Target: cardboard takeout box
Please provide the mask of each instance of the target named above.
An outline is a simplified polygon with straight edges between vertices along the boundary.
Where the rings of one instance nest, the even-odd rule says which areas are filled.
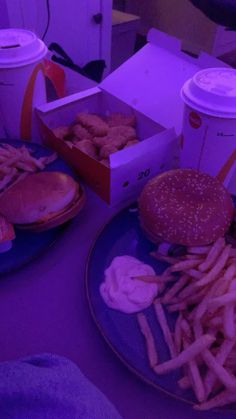
[[[37,110],[43,142],[58,152],[99,195],[108,203],[113,205],[119,202],[137,198],[138,195],[146,181],[160,172],[175,167],[178,154],[178,136],[181,132],[183,105],[180,95],[180,89],[185,81],[201,68],[223,66],[220,61],[203,53],[197,58],[191,57],[182,52],[180,41],[156,30],[152,29],[149,33],[147,45],[111,74],[97,87],[55,101],[38,107]],[[56,138],[52,130],[59,126],[72,124],[77,112],[93,112],[104,115],[114,112],[131,113],[135,115],[137,123],[136,129],[140,142],[110,155],[110,167],[105,166],[75,147],[69,148],[66,143]]]

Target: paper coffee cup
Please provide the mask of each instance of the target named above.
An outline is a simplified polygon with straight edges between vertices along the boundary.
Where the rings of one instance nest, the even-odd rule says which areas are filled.
[[[42,69],[42,63],[44,58],[47,53],[47,46],[32,32],[21,29],[11,29],[0,29],[0,118],[1,130],[6,138],[15,139],[23,138],[24,132],[29,132],[32,140],[37,139],[38,135],[33,110],[35,106],[46,102],[46,94],[45,81]],[[25,123],[31,126],[24,127]]]
[[[198,72],[184,84],[181,90],[181,96],[185,104],[183,122],[180,161],[180,167],[191,167],[210,174],[210,175],[219,177],[231,193],[236,193],[236,70],[229,68],[208,68]]]

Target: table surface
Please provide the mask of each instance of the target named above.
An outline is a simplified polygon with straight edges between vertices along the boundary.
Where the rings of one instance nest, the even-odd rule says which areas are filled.
[[[68,357],[78,365],[81,370],[114,404],[124,419],[181,419],[185,418],[198,419],[225,419],[234,416],[231,412],[197,412],[192,410],[191,406],[170,397],[143,382],[131,373],[116,357],[100,335],[91,317],[86,299],[85,288],[85,266],[89,251],[99,229],[105,223],[117,212],[119,208],[110,208],[104,203],[91,191],[87,189],[87,201],[83,210],[69,225],[57,242],[43,255],[20,270],[2,278],[0,282],[0,340],[0,361],[9,360],[28,355],[43,352],[51,352]]]

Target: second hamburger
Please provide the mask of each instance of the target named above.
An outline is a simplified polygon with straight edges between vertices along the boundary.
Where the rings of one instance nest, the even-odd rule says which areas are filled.
[[[72,177],[64,173],[58,172],[41,172],[28,175],[28,176],[7,189],[0,197],[0,212],[11,224],[24,224],[43,223],[59,215],[72,205],[73,201],[79,196],[79,185]]]

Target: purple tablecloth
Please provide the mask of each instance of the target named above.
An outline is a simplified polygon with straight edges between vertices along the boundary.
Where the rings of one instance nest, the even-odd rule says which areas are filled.
[[[231,412],[222,413],[196,412],[188,405],[176,400],[153,388],[141,381],[123,366],[103,340],[91,318],[86,299],[84,281],[86,259],[91,245],[94,240],[98,230],[119,208],[111,209],[107,206],[89,190],[87,204],[80,214],[75,218],[54,246],[49,249],[45,254],[19,271],[0,279],[0,361],[10,360],[41,352],[51,352],[67,357],[76,363],[84,374],[110,399],[125,419],[179,419],[190,418],[215,419],[219,418],[224,419],[234,416]]]

